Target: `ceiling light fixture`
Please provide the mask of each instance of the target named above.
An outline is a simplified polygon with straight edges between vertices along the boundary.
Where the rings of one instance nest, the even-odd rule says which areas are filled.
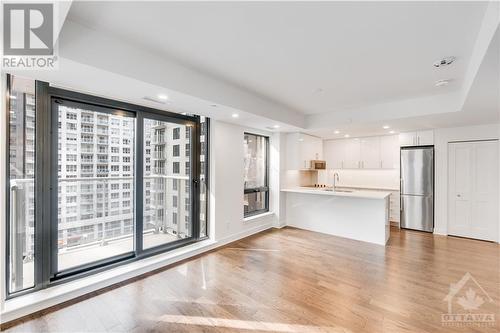
[[[435,82],[435,86],[438,87],[447,86],[450,82],[452,80],[444,79],[442,80],[438,80]]]
[[[158,94],[158,99],[166,101],[164,100],[168,100],[168,95],[164,94]]]
[[[388,129],[391,127],[389,125],[385,125],[384,124],[383,129]]]
[[[276,129],[280,128],[280,125],[276,125],[278,124],[272,126],[274,127],[272,128]]]
[[[237,118],[240,116],[236,113],[233,113],[232,116],[232,118]]]
[[[345,138],[349,138],[351,136],[349,134],[345,134],[344,136]]]
[[[341,132],[338,130],[336,130],[335,129],[334,134],[338,134]]]
[[[450,57],[445,57],[441,59],[434,62],[433,65],[434,67],[439,68],[448,66],[452,64],[456,59],[454,56],[448,56]]]
[[[388,132],[391,134],[395,134],[395,132],[396,131],[392,130]]]
[[[217,104],[211,104],[211,107],[217,107]]]
[[[13,100],[16,100],[17,98],[18,97],[14,95],[10,95],[9,98]]]

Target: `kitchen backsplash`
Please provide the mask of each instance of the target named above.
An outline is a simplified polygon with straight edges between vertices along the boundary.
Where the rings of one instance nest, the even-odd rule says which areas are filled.
[[[339,176],[338,186],[351,187],[381,188],[394,189],[399,188],[399,169],[381,170],[372,170],[368,169],[364,170],[342,169],[340,170],[326,170],[318,171],[318,183],[322,184],[333,185],[333,175],[336,171]]]

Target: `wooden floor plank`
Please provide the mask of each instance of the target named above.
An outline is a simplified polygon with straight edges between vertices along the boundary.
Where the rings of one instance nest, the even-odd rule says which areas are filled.
[[[179,265],[71,305],[10,328],[5,332],[287,332],[326,332],[397,333],[499,332],[500,308],[500,248],[498,244],[429,234],[393,228],[391,238],[387,247],[291,228],[265,231]],[[446,327],[441,324],[441,315],[447,312],[447,305],[443,300],[449,290],[450,284],[459,281],[466,272],[471,273],[494,301],[483,305],[480,310],[495,314],[497,321],[494,327]]]

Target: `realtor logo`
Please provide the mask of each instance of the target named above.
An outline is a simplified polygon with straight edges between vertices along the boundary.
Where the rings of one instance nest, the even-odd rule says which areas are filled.
[[[480,311],[480,307],[486,304],[495,302],[493,300],[471,274],[468,271],[456,284],[451,282],[449,292],[443,300],[447,303],[448,309],[448,313],[441,316],[443,326],[475,326],[482,327],[495,325],[495,317],[494,313],[481,313],[486,311]],[[454,312],[453,307],[454,302],[460,306]]]
[[[53,69],[57,58],[54,51],[54,3],[3,3],[3,50],[2,67],[14,69]]]
[[[4,44],[4,55],[53,55],[53,4],[4,4],[3,12],[4,30],[4,34],[3,38]]]

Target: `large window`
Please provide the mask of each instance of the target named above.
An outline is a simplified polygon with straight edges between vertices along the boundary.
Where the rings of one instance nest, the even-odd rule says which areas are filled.
[[[8,165],[9,163],[8,174],[9,181],[7,194],[9,211],[7,229],[8,236],[7,241],[9,255],[7,265],[7,288],[9,293],[17,292],[34,286],[34,258],[35,250],[34,246],[35,210],[36,199],[35,192],[35,146],[36,142],[35,131],[36,114],[35,109],[35,85],[33,81],[19,78],[10,77],[8,82],[9,92],[9,123],[8,130],[9,136]]]
[[[244,215],[245,217],[269,211],[268,165],[269,138],[264,136],[246,133],[244,135]]]
[[[8,297],[12,297],[101,270],[195,242],[207,236],[207,222],[208,120],[203,117],[180,115],[50,87],[47,83],[8,76],[9,116],[7,212],[8,221],[5,241],[7,242],[6,267]]]

